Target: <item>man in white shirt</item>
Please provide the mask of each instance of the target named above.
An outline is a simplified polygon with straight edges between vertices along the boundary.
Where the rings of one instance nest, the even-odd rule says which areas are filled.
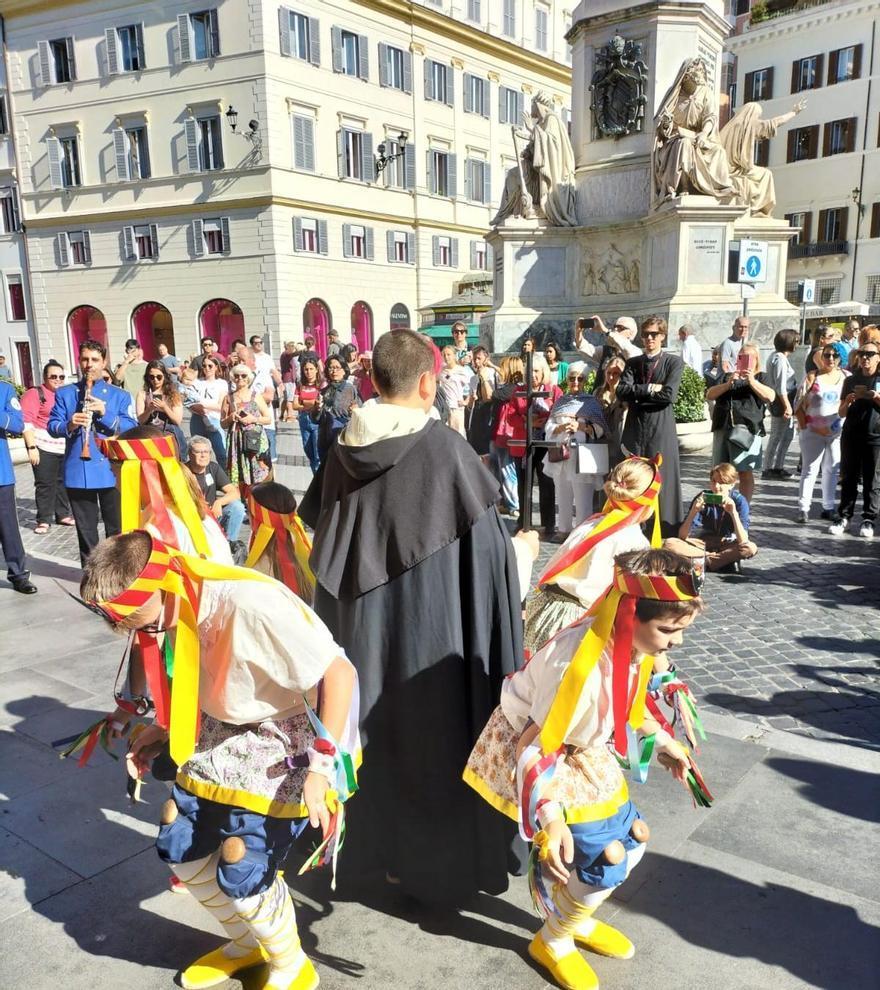
[[[245,362],[254,372],[255,377],[252,386],[255,394],[261,394],[269,409],[272,420],[271,424],[265,428],[270,448],[270,456],[273,463],[277,463],[277,442],[275,409],[273,403],[276,387],[281,384],[281,375],[271,356],[264,351],[264,342],[262,336],[254,335],[250,338],[251,348]]]
[[[703,361],[701,348],[693,333],[693,326],[686,324],[680,327],[678,331],[679,339],[681,343],[681,356],[684,363],[702,376]]]
[[[609,331],[600,316],[593,315],[591,328],[588,321],[582,319],[577,321],[575,332],[575,345],[591,364],[595,365],[597,372],[595,385],[600,385],[604,378],[604,368],[610,359],[618,353],[622,353],[625,359],[640,355],[643,351],[633,343],[639,329],[634,318],[625,316],[618,317]],[[607,343],[596,345],[587,340],[584,334],[589,328],[606,335]]]
[[[731,336],[723,340],[720,347],[720,356],[722,369],[725,374],[736,372],[736,364],[739,353],[743,344],[747,342],[750,330],[750,318],[746,316],[740,316],[734,321]]]

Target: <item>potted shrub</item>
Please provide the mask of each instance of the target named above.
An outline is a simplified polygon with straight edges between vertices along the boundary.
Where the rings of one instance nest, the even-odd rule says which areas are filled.
[[[673,409],[680,450],[684,453],[694,453],[705,449],[711,445],[711,422],[706,418],[705,387],[703,377],[685,364],[683,371],[679,393]]]

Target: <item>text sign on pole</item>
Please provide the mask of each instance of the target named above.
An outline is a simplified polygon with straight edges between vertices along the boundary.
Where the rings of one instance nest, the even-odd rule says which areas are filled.
[[[815,293],[816,283],[815,279],[804,279],[799,281],[798,285],[799,293],[799,302],[805,305],[812,305],[815,301]]]
[[[740,245],[738,281],[742,283],[762,283],[767,281],[767,264],[768,246],[767,242],[742,239]]]

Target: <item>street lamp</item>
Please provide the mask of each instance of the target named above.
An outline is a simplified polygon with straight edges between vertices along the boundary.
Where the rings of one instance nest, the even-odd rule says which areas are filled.
[[[397,139],[398,151],[390,155],[386,155],[387,147],[384,142],[380,143],[377,148],[378,154],[376,157],[376,173],[377,177],[392,162],[403,157],[408,136],[406,132],[400,132]]]
[[[260,125],[258,119],[251,119],[248,123],[248,131],[240,134],[252,144],[255,150],[260,151],[262,144],[262,139],[258,132]],[[225,114],[227,120],[233,133],[237,133],[237,123],[238,113],[231,104]]]

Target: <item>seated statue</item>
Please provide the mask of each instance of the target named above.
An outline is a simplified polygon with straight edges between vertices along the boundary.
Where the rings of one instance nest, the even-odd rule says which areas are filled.
[[[664,97],[654,121],[655,133],[653,156],[654,202],[658,204],[684,193],[710,196],[723,203],[731,202],[735,193],[728,169],[727,155],[719,142],[717,131],[717,107],[713,91],[707,81],[706,65],[702,57],[685,60],[673,84]]]
[[[806,100],[801,100],[788,113],[769,119],[762,119],[762,105],[752,102],[745,104],[723,128],[719,137],[728,159],[730,175],[736,191],[735,201],[750,208],[751,214],[755,216],[771,216],[776,204],[774,180],[770,169],[756,164],[754,158],[755,142],[775,136],[779,127],[792,119],[806,108]]]
[[[527,144],[519,156],[519,165],[508,170],[500,207],[491,223],[493,227],[509,216],[517,216],[526,218],[543,217],[553,226],[573,226],[577,225],[576,194],[574,183],[574,154],[565,126],[552,110],[552,100],[541,91],[533,98],[530,116],[522,115],[527,134]]]

